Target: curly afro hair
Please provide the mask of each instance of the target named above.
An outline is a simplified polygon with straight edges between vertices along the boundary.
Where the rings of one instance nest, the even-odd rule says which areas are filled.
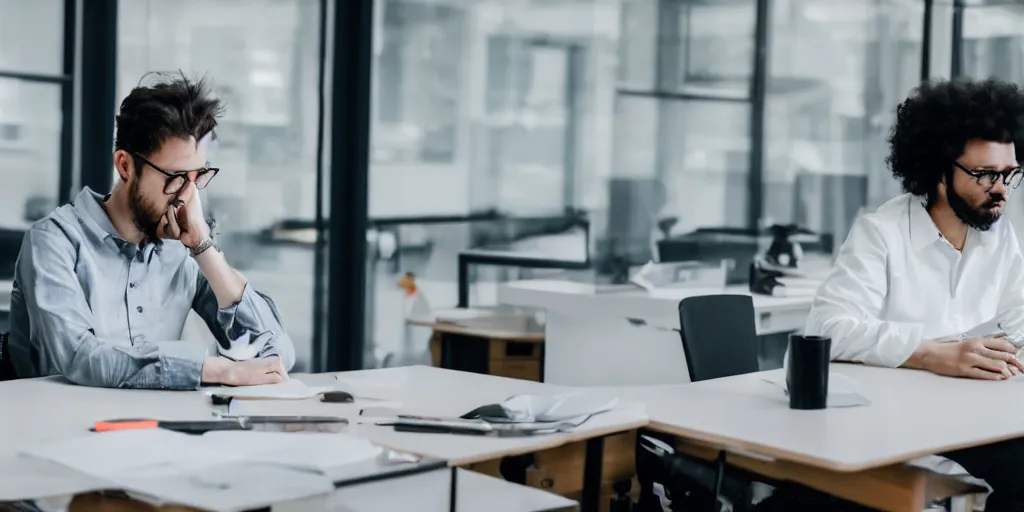
[[[1018,162],[1024,153],[1024,94],[1016,84],[992,79],[982,81],[961,80],[923,83],[896,109],[896,122],[889,135],[890,153],[886,160],[894,177],[900,180],[904,191],[926,197],[928,204],[932,204],[936,198],[938,184],[953,173],[953,161],[961,156],[968,141],[975,139],[1006,143],[1014,141]]]

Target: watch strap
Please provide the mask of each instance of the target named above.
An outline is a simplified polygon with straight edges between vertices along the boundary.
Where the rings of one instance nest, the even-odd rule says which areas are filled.
[[[213,248],[219,251],[219,247],[213,238],[208,236],[201,241],[199,245],[191,249],[191,255],[195,257],[201,254],[212,247]]]

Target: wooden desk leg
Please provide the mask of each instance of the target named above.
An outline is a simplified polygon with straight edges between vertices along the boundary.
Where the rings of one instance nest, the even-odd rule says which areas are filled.
[[[583,486],[581,500],[581,512],[597,512],[600,507],[602,480],[602,468],[604,452],[604,437],[599,437],[586,441],[586,447],[583,477]]]

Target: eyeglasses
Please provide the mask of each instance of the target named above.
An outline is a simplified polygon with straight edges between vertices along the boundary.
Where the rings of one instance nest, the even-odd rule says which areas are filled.
[[[181,191],[188,181],[193,181],[197,189],[201,190],[205,188],[209,183],[219,172],[219,168],[204,167],[193,171],[182,171],[170,172],[160,168],[137,153],[131,153],[133,157],[138,158],[140,161],[168,177],[164,189],[164,193],[170,195],[176,194]],[[190,180],[188,175],[194,172],[196,173],[194,180]]]
[[[980,185],[991,188],[999,178],[1007,188],[1015,189],[1020,185],[1024,176],[1024,170],[1019,166],[1009,170],[1004,171],[988,170],[970,170],[954,160],[953,164],[959,169],[975,178]]]

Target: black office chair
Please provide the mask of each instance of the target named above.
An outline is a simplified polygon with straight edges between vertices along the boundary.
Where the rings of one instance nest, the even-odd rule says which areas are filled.
[[[694,382],[749,373],[758,371],[758,349],[752,298],[748,295],[713,295],[687,298],[679,303],[680,333],[690,380]],[[722,495],[733,504],[733,510],[746,510],[750,508],[751,491],[750,480],[741,472],[724,472],[724,457],[713,463],[687,455],[675,453],[671,446],[672,438],[644,431],[638,438],[636,453],[638,481],[640,485],[640,499],[637,504],[638,511],[658,510],[660,506],[653,494],[654,481],[660,482],[672,498],[674,510],[705,510]]]
[[[11,359],[9,355],[8,338],[8,332],[0,332],[0,381],[14,380],[16,376]]]
[[[691,382],[694,382],[755,372],[759,371],[758,358],[758,345],[752,296],[747,295],[710,295],[685,298],[679,303],[680,330],[682,345]]]

